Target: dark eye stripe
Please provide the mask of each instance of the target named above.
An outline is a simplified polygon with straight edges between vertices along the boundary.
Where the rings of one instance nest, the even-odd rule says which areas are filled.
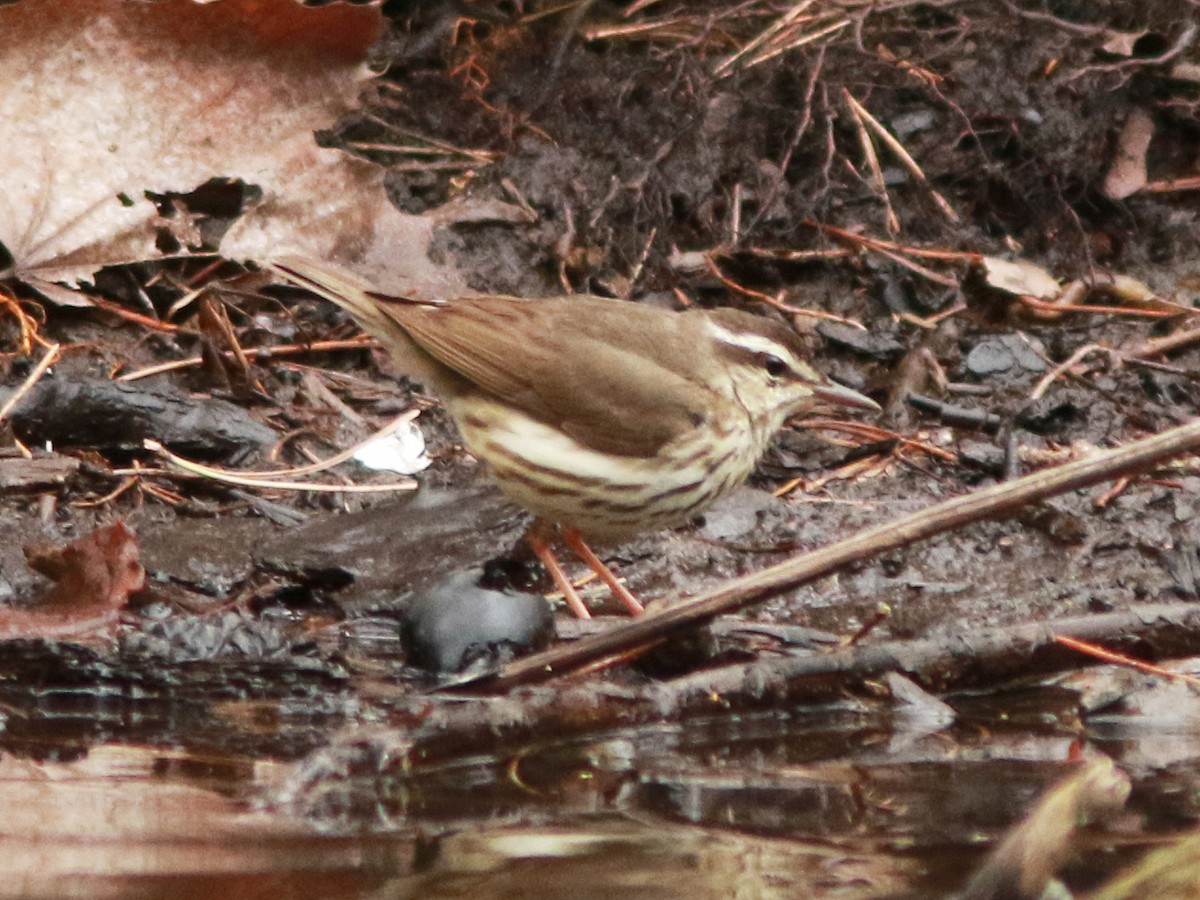
[[[752,348],[726,341],[718,341],[716,346],[720,355],[733,365],[748,365],[764,371],[773,378],[792,381],[806,380],[804,375],[796,370],[788,358],[756,348]]]

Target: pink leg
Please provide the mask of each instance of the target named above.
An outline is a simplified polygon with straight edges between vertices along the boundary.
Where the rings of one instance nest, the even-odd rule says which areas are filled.
[[[530,534],[527,538],[529,544],[534,553],[550,574],[552,579],[563,595],[568,606],[579,619],[590,619],[591,615],[563,570],[548,541]]]
[[[641,616],[644,612],[644,607],[636,598],[617,578],[611,570],[590,548],[584,541],[579,531],[575,529],[564,529],[562,538],[565,545],[575,553],[598,575],[633,616]]]

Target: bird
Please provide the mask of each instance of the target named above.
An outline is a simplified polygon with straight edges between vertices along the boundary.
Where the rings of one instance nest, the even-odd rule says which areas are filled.
[[[533,299],[501,295],[482,295],[428,301],[386,294],[343,267],[304,255],[283,252],[271,258],[267,267],[290,282],[340,306],[389,351],[397,367],[438,394],[458,427],[466,450],[485,463],[504,494],[536,517],[524,538],[579,619],[591,617],[553,550],[557,539],[594,571],[632,615],[644,607],[590,547],[589,542],[616,543],[643,532],[672,528],[690,521],[746,480],[773,436],[789,418],[823,405],[878,412],[880,407],[866,395],[836,383],[812,367],[800,336],[784,323],[735,308],[673,310],[585,294]]]

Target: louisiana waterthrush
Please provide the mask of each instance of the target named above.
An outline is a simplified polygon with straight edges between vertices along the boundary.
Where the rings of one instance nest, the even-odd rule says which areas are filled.
[[[642,606],[585,544],[584,537],[610,541],[687,522],[744,481],[773,435],[790,416],[827,404],[877,411],[875,402],[822,376],[808,364],[799,335],[782,323],[734,309],[673,311],[586,295],[531,300],[505,296],[477,296],[441,302],[423,302],[379,293],[358,277],[329,264],[291,255],[274,258],[270,265],[289,280],[341,306],[390,351],[399,369],[434,388],[459,426],[467,450],[486,463],[505,494],[538,517],[526,538],[578,616],[590,615],[553,554],[551,543],[556,536],[583,558],[634,614]]]

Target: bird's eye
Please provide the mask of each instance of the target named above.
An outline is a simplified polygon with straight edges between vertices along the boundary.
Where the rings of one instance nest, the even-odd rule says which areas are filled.
[[[766,354],[762,360],[763,369],[773,378],[781,378],[788,373],[789,368],[783,360],[774,355]]]

